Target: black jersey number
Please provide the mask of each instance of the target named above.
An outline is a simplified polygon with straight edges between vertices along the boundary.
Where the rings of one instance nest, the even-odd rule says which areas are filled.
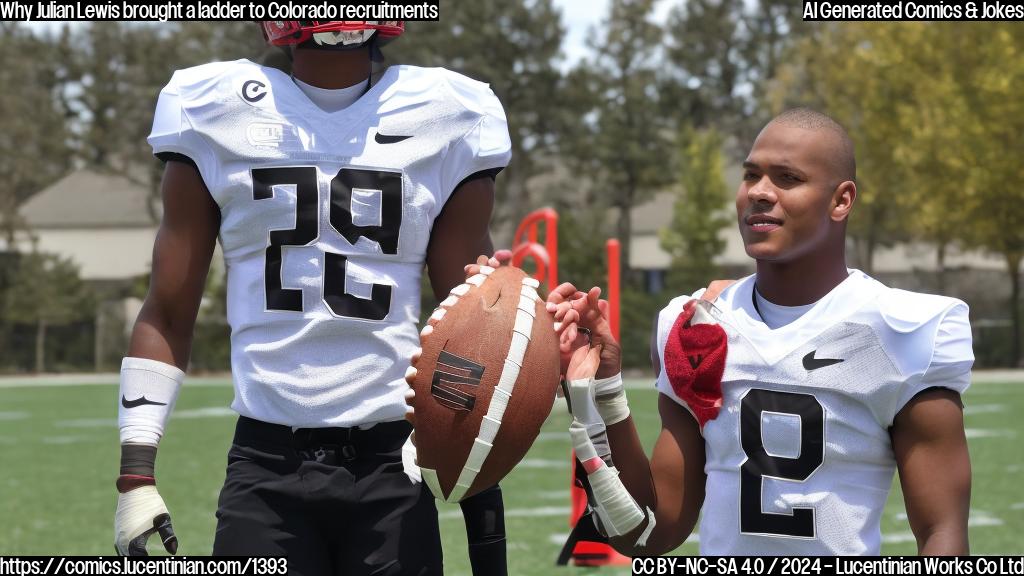
[[[792,514],[765,513],[762,509],[762,485],[764,477],[796,482],[806,481],[824,462],[824,408],[813,395],[758,389],[750,389],[741,402],[740,427],[741,445],[747,457],[741,468],[740,509],[741,532],[751,534],[811,538],[815,537],[814,508],[793,508]],[[800,418],[800,443],[798,457],[790,458],[770,455],[764,445],[761,422],[763,412],[794,415]]]
[[[402,174],[395,172],[342,168],[330,184],[330,224],[353,245],[361,237],[377,242],[384,255],[397,255],[403,208]],[[267,310],[302,312],[302,290],[282,287],[282,246],[310,246],[319,237],[319,190],[317,170],[314,166],[252,169],[253,199],[260,200],[273,198],[273,186],[292,185],[296,188],[296,223],[293,229],[271,230],[265,256],[265,289]],[[346,292],[347,259],[345,255],[327,252],[325,256],[322,299],[337,316],[370,320],[383,320],[390,310],[392,286],[373,284],[370,299],[359,298]],[[354,224],[352,215],[353,191],[358,189],[380,191],[380,225],[362,226]]]

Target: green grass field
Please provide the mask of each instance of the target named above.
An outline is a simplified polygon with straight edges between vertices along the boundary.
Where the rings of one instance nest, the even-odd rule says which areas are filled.
[[[39,386],[0,381],[0,555],[108,555],[113,552],[112,527],[116,498],[113,482],[117,473],[116,388],[113,382],[104,384]],[[210,552],[215,524],[214,513],[235,418],[228,408],[232,393],[226,381],[189,379],[159,452],[158,471],[161,492],[170,508],[181,544],[180,554],[204,555]],[[1018,488],[1024,478],[1024,420],[1024,381],[977,383],[964,398],[974,475],[970,528],[973,554],[1024,554],[1024,496]],[[556,568],[553,563],[568,531],[568,416],[559,402],[525,461],[502,483],[506,505],[510,571],[511,575],[582,574],[586,569]],[[458,506],[439,505],[448,575],[469,575],[461,515]],[[898,484],[893,491],[883,519],[884,554],[914,554],[916,547],[905,517]],[[645,442],[649,447],[659,427],[653,390],[638,388],[629,390],[630,404]],[[690,541],[676,553],[695,554],[698,546]],[[601,573],[626,574],[625,570],[603,569]]]

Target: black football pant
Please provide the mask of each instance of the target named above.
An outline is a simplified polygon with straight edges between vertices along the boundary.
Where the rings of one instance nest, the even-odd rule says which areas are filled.
[[[442,574],[442,556],[435,500],[424,483],[413,484],[404,473],[400,451],[412,428],[406,421],[378,424],[366,430],[355,428],[293,429],[240,417],[229,454],[226,479],[220,495],[217,514],[218,521],[213,553],[217,555],[287,556],[290,576],[430,576]]]

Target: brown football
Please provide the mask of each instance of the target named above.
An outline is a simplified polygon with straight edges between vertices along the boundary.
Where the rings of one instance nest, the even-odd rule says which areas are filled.
[[[431,327],[421,334],[422,351],[414,384],[415,400],[417,461],[424,480],[437,498],[454,503],[498,482],[521,460],[535,440],[552,407],[559,376],[558,344],[552,320],[536,290],[538,283],[516,267],[504,266],[494,269],[487,267],[455,289],[431,316]]]

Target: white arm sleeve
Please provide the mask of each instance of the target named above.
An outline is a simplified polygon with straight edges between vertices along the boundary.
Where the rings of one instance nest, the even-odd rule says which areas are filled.
[[[144,358],[124,357],[120,377],[120,392],[118,416],[121,443],[144,444],[156,446],[162,436],[165,426],[172,411],[185,376],[184,372],[174,366],[158,361]]]

